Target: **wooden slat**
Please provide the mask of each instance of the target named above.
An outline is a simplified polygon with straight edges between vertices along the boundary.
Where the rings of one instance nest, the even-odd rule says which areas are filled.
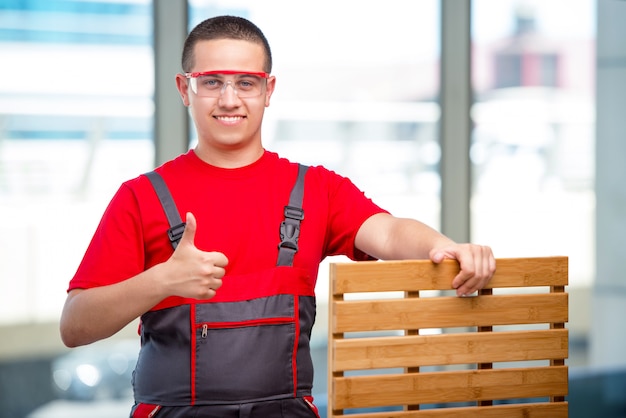
[[[531,324],[559,322],[568,322],[568,297],[565,293],[502,295],[471,297],[466,298],[452,297],[420,298],[395,300],[341,301],[331,301],[333,313],[331,326],[334,333],[341,333],[374,330],[390,330],[457,327],[496,325]]]
[[[458,262],[451,260],[447,260],[437,265],[427,260],[405,260],[399,261],[344,263],[332,263],[330,267],[331,283],[331,294],[370,292],[435,290],[451,290],[451,281],[458,272]],[[502,258],[497,260],[497,270],[494,276],[486,288],[524,287],[537,286],[564,286],[568,284],[568,257],[539,257],[537,258],[525,258],[522,264],[519,259],[511,258]]]
[[[521,398],[532,398],[550,396],[565,396],[568,391],[568,373],[567,366],[550,367],[430,372],[373,376],[338,377],[332,379],[332,391],[330,395],[334,409],[361,408],[391,405],[458,402]]]
[[[487,407],[463,407],[432,409],[413,411],[379,412],[381,413],[357,413],[348,415],[351,418],[568,418],[568,402],[560,403],[533,403],[502,405],[498,405]]]
[[[469,333],[371,338],[342,339],[334,342],[332,372],[384,368],[395,368],[459,364],[563,359],[568,357],[568,332],[565,328],[546,330],[476,333]]]

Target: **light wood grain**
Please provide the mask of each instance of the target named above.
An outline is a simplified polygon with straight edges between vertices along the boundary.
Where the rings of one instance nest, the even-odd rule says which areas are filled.
[[[498,405],[486,407],[462,407],[433,409],[410,411],[386,412],[361,414],[359,413],[349,415],[350,418],[568,418],[568,405],[566,401],[562,403],[537,403]]]
[[[372,261],[353,263],[334,263],[330,264],[331,288],[331,293],[336,294],[364,292],[405,291],[438,290],[450,290],[452,280],[459,270],[458,263],[452,260],[447,260],[440,264],[435,264],[427,260],[403,260],[399,261]],[[502,258],[497,260],[497,270],[494,276],[486,288],[499,288],[545,286],[565,286],[568,281],[568,257],[549,257],[550,263],[546,265],[546,258],[525,258],[522,265],[519,259],[509,258]]]
[[[495,362],[505,362],[539,360],[548,360],[566,358],[568,354],[568,331],[563,329],[510,332],[468,333],[392,337],[344,339],[335,342],[333,357],[333,372],[341,371],[392,368]]]
[[[448,371],[344,377],[335,379],[333,403],[338,409],[419,403],[431,404],[436,403],[525,398],[566,395],[568,387],[568,375],[566,366],[549,367]]]
[[[568,316],[567,295],[558,293],[548,294],[499,295],[495,296],[462,298],[458,297],[423,298],[392,300],[366,301],[334,301],[336,315],[332,319],[335,331],[340,333],[373,330],[392,330],[430,328],[482,326],[492,325],[531,324],[558,322],[567,322]]]

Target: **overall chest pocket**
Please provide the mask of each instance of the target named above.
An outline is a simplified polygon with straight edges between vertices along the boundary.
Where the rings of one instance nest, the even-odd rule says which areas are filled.
[[[297,348],[298,316],[297,297],[289,294],[281,294],[273,296],[258,298],[244,301],[197,304],[195,308],[194,334],[195,344],[195,356],[192,368],[197,404],[210,399],[209,403],[258,400],[285,396],[293,393],[296,355]]]

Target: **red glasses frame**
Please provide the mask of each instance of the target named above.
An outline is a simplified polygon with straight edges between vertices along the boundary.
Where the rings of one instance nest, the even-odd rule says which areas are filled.
[[[218,74],[226,74],[228,75],[239,74],[256,76],[267,79],[270,77],[270,74],[265,72],[250,72],[234,70],[216,70],[212,71],[196,72],[189,73],[185,73],[186,78],[196,78],[202,76]]]

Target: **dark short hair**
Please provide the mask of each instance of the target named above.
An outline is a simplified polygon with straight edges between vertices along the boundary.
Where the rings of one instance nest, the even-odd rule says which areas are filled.
[[[265,56],[264,71],[270,74],[272,67],[272,58],[269,43],[261,30],[254,24],[245,18],[234,16],[225,15],[210,18],[203,21],[194,27],[187,37],[184,44],[182,56],[182,67],[183,71],[188,72],[193,68],[194,62],[194,47],[200,41],[222,39],[228,39],[243,40],[255,43],[260,45],[264,48]]]

